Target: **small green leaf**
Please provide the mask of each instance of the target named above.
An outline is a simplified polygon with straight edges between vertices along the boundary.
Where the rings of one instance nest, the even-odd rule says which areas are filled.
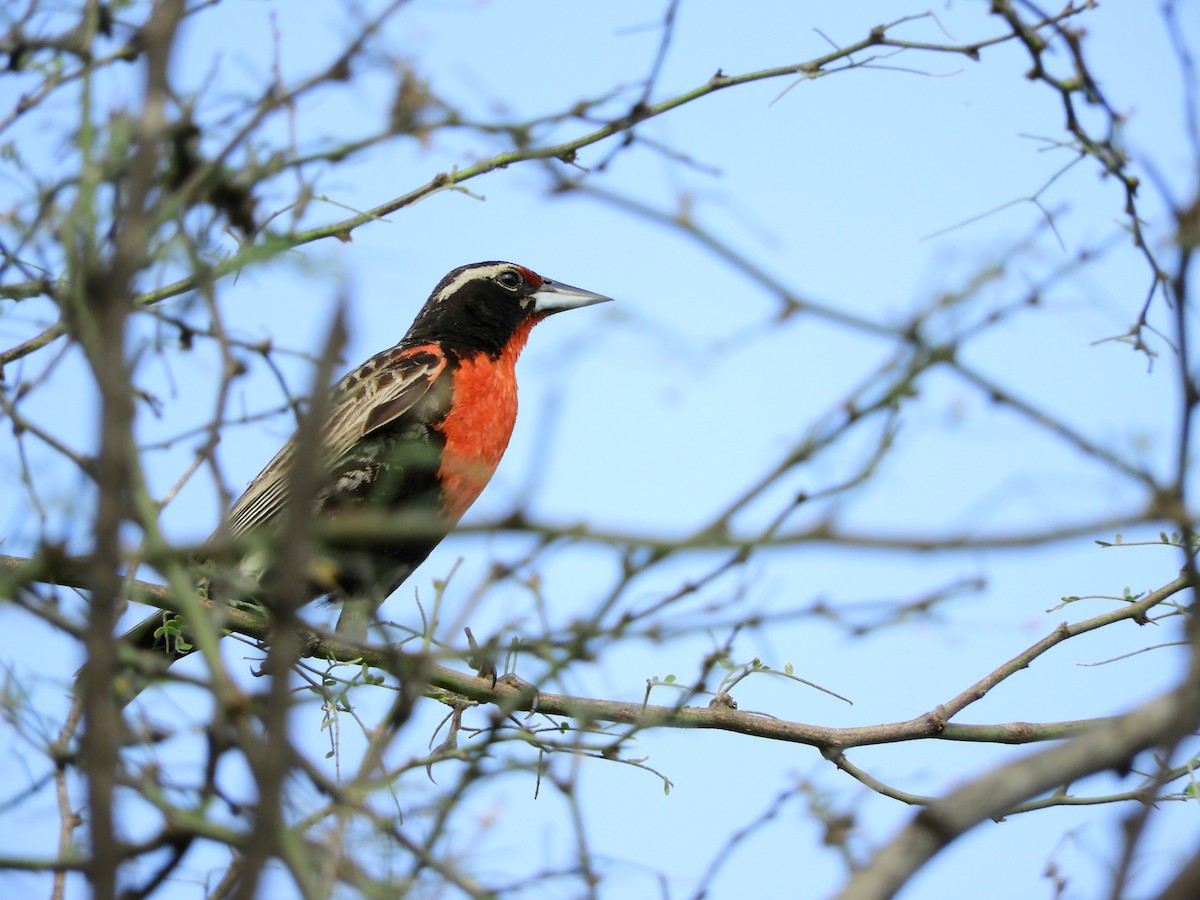
[[[155,639],[175,638],[180,634],[182,627],[182,617],[178,615],[174,615],[163,620],[163,624],[156,629],[153,635]]]

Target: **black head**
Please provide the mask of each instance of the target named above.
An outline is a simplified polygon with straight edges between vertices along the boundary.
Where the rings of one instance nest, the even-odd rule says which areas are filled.
[[[557,312],[607,301],[611,298],[544,278],[527,268],[507,262],[489,261],[462,266],[448,273],[436,287],[415,320],[405,340],[435,342],[459,353],[484,351],[496,358],[522,326]]]

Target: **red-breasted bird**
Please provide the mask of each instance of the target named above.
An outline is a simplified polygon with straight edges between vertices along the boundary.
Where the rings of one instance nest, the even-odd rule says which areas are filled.
[[[516,361],[535,324],[557,312],[604,302],[611,298],[547,279],[520,265],[493,261],[459,267],[441,279],[403,339],[348,373],[334,386],[318,441],[318,487],[311,501],[316,518],[336,524],[360,510],[385,515],[391,525],[376,537],[326,545],[306,576],[312,599],[325,595],[344,604],[337,631],[350,640],[362,640],[380,604],[415,570],[485,489],[509,443],[517,412]],[[248,536],[269,535],[288,505],[289,475],[298,439],[290,439],[232,506],[219,537],[244,545]],[[253,597],[253,583],[269,566],[268,560],[250,550],[238,563],[238,577],[219,593],[233,600],[244,590]],[[162,613],[137,625],[125,637],[137,647],[164,649]],[[188,651],[166,645],[171,660]]]

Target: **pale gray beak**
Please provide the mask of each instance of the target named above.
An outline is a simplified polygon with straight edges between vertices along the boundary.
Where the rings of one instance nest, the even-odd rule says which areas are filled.
[[[533,295],[535,312],[550,314],[566,310],[584,307],[613,300],[613,298],[544,278],[542,285]]]

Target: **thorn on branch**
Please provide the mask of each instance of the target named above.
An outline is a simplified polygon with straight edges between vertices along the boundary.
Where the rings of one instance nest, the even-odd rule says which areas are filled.
[[[341,81],[345,82],[350,80],[352,76],[352,72],[350,63],[351,59],[349,54],[345,54],[334,62],[327,71],[328,78],[332,81]]]

